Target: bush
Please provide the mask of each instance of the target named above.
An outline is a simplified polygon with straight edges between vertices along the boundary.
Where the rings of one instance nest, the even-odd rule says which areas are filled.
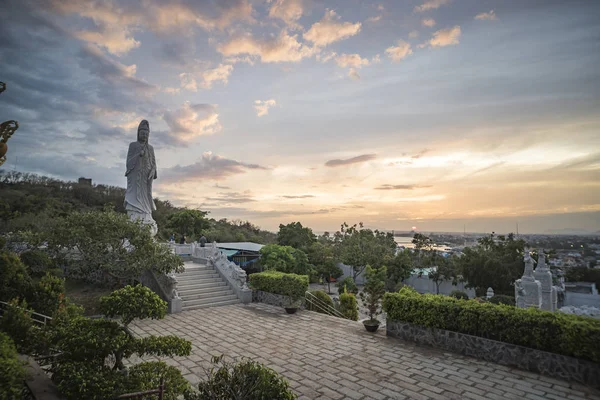
[[[469,300],[469,296],[463,291],[458,290],[454,290],[448,295],[451,297],[453,297],[459,299]]]
[[[17,297],[22,298],[33,292],[31,279],[28,274],[26,268],[17,255],[11,252],[3,251],[0,254],[0,301],[9,301]]]
[[[36,312],[47,316],[51,316],[58,310],[59,306],[63,300],[65,291],[64,279],[54,276],[49,273],[47,273],[38,283],[35,288],[34,297],[34,302],[32,303],[32,307]]]
[[[20,254],[20,258],[23,263],[27,268],[29,272],[32,276],[43,276],[49,270],[53,270],[54,266],[53,260],[50,257],[50,256],[43,251],[36,249],[31,249],[33,250],[28,250]]]
[[[166,315],[167,305],[159,296],[150,289],[141,285],[133,286],[129,285],[113,292],[108,296],[103,296],[100,300],[102,313],[109,318],[120,317],[124,325],[127,325],[136,318],[142,319],[146,318],[161,319]]]
[[[14,343],[8,335],[0,332],[0,398],[5,399],[20,398],[26,375],[25,369],[23,365],[17,357],[17,352]]]
[[[61,394],[68,400],[77,400],[81,399],[98,400],[112,399],[124,392],[124,375],[106,366],[97,363],[77,362],[64,362],[52,368],[52,380],[57,386]]]
[[[158,388],[160,384],[160,377],[164,378],[165,391],[164,394],[164,399],[169,400],[177,400],[179,396],[189,392],[191,387],[187,380],[183,377],[181,373],[176,367],[170,366],[160,360],[155,362],[143,362],[129,368],[127,381],[125,387],[126,393],[132,393],[150,390]]]
[[[398,293],[387,293],[384,297],[384,307],[389,321],[400,321],[432,328],[443,329],[477,336],[555,353],[589,360],[596,363],[600,363],[600,320],[553,312],[542,311],[534,308],[526,309],[488,303],[479,303],[474,300],[464,301],[445,296],[433,295],[420,295],[413,289],[405,287]]]
[[[212,362],[216,365],[208,371],[208,380],[198,383],[198,393],[190,393],[185,396],[185,400],[207,400],[211,399],[230,400],[238,399],[253,400],[273,399],[282,400],[292,400],[298,397],[290,388],[287,380],[271,369],[257,362],[249,360],[244,360],[238,363],[223,362],[221,357],[214,357]]]
[[[359,317],[357,301],[355,295],[351,293],[345,292],[340,295],[340,312],[347,318],[351,320],[357,321]]]
[[[323,305],[320,303],[325,303],[325,305],[330,307],[334,307],[333,301],[329,295],[324,291],[322,290],[314,290],[309,292],[318,299],[315,301],[319,304],[315,305],[311,300],[315,300],[311,297],[307,297],[306,308],[307,310],[319,312],[320,313],[329,314],[327,311],[323,310]]]
[[[514,296],[499,295],[495,295],[489,299],[489,302],[493,304],[502,304],[506,305],[515,306],[515,300]]]
[[[266,272],[257,273],[250,275],[249,280],[252,289],[259,290],[266,292],[288,296],[294,301],[296,301],[304,297],[309,285],[308,276],[304,275],[288,274],[275,271],[264,271]]]
[[[338,294],[340,294],[344,293],[344,287],[350,293],[354,294],[358,294],[358,288],[355,283],[352,277],[348,276],[343,279],[342,280],[337,282],[336,286],[338,287]]]
[[[6,307],[0,320],[0,330],[6,333],[13,341],[15,346],[20,353],[31,353],[40,342],[39,333],[40,331],[38,327],[34,326],[34,322],[31,317],[31,312],[25,300],[20,301],[16,298],[9,302],[8,306]]]

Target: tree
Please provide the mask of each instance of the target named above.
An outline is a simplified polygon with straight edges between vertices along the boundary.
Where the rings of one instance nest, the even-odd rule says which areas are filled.
[[[168,273],[172,271],[180,272],[183,267],[183,262],[180,257],[172,253],[168,247],[153,240],[147,227],[140,222],[131,221],[127,215],[109,210],[104,211],[74,212],[62,219],[54,230],[45,233],[48,243],[49,251],[66,265],[66,274],[78,278],[91,280],[94,275],[104,274],[114,279],[131,280],[137,278],[147,269],[151,269],[157,273]]]
[[[414,265],[410,249],[405,249],[405,250],[398,252],[395,257],[388,262],[387,269],[386,289],[389,291],[397,291],[401,282],[410,277],[412,273]]]
[[[302,275],[308,275],[311,271],[311,266],[308,262],[307,255],[302,251],[289,246],[283,246],[272,244],[263,247],[260,251],[260,265],[265,269],[270,270],[274,270],[286,273],[292,273]]]
[[[363,290],[358,294],[369,316],[369,321],[372,323],[379,321],[375,318],[381,313],[380,304],[385,292],[385,281],[387,273],[385,266],[376,269],[369,266],[366,267],[366,282],[363,288]]]
[[[197,210],[184,209],[186,210],[177,211],[171,214],[167,218],[166,230],[170,233],[175,233],[182,234],[191,239],[200,237],[204,232],[210,228],[210,222],[205,218],[208,212]]]
[[[290,246],[307,252],[312,244],[316,242],[316,236],[310,228],[301,226],[303,225],[299,222],[293,222],[287,225],[279,224],[279,231],[277,235],[277,244],[284,246]]]
[[[417,258],[416,262],[418,267],[423,267],[425,266],[424,262],[427,257],[433,250],[434,245],[432,240],[428,236],[419,233],[415,233],[412,242],[414,246],[415,253],[414,253]]]
[[[331,292],[330,288],[331,278],[337,279],[338,277],[342,276],[343,272],[337,265],[334,258],[334,250],[332,245],[314,241],[308,250],[308,257],[309,261],[314,267],[315,274],[319,277],[325,280],[328,284],[328,292]]]
[[[394,256],[397,246],[393,234],[363,228],[363,224],[349,226],[345,222],[341,227],[340,232],[336,233],[336,247],[337,257],[345,264],[353,267],[353,278],[356,279],[365,269],[367,265],[377,268],[383,266]]]
[[[455,266],[452,260],[440,256],[434,257],[432,262],[434,266],[433,270],[428,273],[428,277],[435,283],[436,287],[436,294],[439,294],[439,287],[442,282],[447,280],[451,281],[455,284],[458,278],[456,272]],[[433,253],[435,254],[435,250]]]

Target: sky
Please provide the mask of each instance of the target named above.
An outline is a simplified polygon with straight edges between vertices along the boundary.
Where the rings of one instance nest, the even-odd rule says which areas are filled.
[[[0,3],[0,78],[8,87],[0,96],[0,120],[16,119],[21,127],[10,140],[5,170],[19,170],[75,181],[80,175],[102,184],[126,186],[124,157],[142,119],[148,119],[159,170],[153,195],[178,205],[210,211],[210,217],[247,220],[265,229],[276,230],[280,223],[299,221],[319,232],[337,230],[343,222],[388,230],[499,232],[519,231],[525,233],[600,232],[600,30],[598,1],[510,0],[211,0],[118,0],[96,1],[64,0],[6,0]]]

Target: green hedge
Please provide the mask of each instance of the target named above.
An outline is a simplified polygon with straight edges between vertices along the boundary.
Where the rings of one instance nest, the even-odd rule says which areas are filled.
[[[24,386],[24,380],[26,376],[26,372],[24,366],[17,357],[17,352],[14,344],[8,335],[0,332],[0,398],[5,399],[15,398],[20,398],[22,390]]]
[[[384,296],[383,307],[387,314],[387,319],[391,321],[399,321],[427,327],[449,330],[550,352],[589,360],[600,363],[600,320],[554,312],[549,312],[531,308],[525,309],[488,303],[479,303],[473,300],[460,300],[446,296],[434,295],[419,295],[413,288],[404,287],[397,293],[388,293]]]
[[[356,298],[354,294],[345,292],[340,295],[340,312],[347,318],[356,321],[359,319],[358,307]]]
[[[249,276],[250,285],[252,289],[259,290],[266,292],[288,296],[296,300],[303,298],[309,286],[309,279],[307,275],[301,275],[291,274],[275,271],[264,271],[266,272],[256,273]]]
[[[330,296],[326,292],[322,290],[311,290],[310,293],[323,303],[332,308],[334,307],[334,303]],[[316,305],[310,301],[306,301],[306,309],[310,311],[315,311],[321,313],[328,314],[328,312],[322,309],[320,305]]]
[[[515,300],[514,296],[498,295],[494,295],[496,296],[491,297],[488,301],[493,304],[503,304],[508,305],[515,306]]]

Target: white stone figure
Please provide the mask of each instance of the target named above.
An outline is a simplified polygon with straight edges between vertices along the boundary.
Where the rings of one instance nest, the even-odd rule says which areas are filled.
[[[545,262],[545,255],[542,248],[538,253],[538,262],[534,274],[535,279],[541,283],[541,290],[542,300],[541,309],[548,311],[555,311],[555,307],[553,299],[552,274]]]
[[[515,299],[517,307],[525,308],[530,307],[540,308],[542,302],[541,283],[534,278],[533,271],[533,261],[531,258],[529,250],[526,248],[524,258],[525,266],[524,273],[521,279],[517,280],[515,283]]]
[[[492,298],[494,296],[494,292],[492,288],[490,286],[487,290],[486,297],[488,299]]]
[[[157,169],[154,151],[153,147],[148,142],[150,130],[148,121],[142,120],[138,126],[137,141],[130,143],[127,157],[126,166],[127,188],[124,203],[125,209],[129,217],[133,220],[140,220],[144,223],[150,225],[152,236],[155,236],[157,232],[157,226],[152,217],[152,211],[156,209],[152,195],[152,186],[153,180],[157,178]]]

